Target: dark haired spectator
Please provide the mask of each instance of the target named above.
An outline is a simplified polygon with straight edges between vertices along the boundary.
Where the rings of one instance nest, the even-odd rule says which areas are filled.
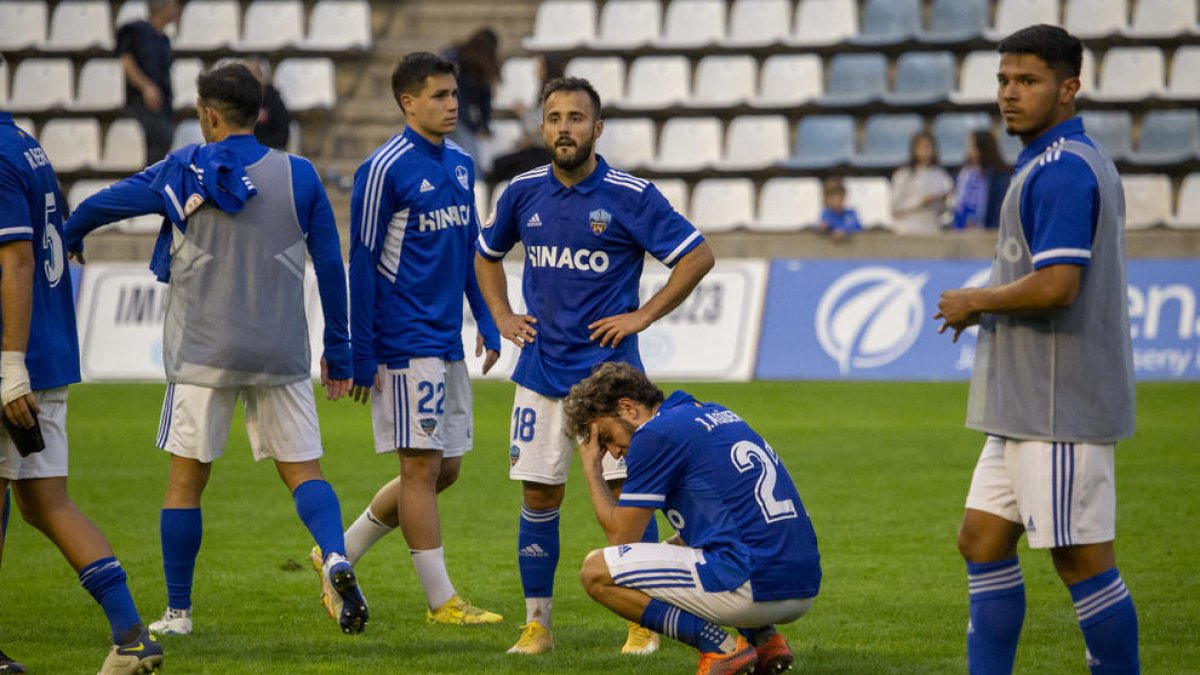
[[[957,230],[982,228],[995,229],[999,226],[1000,208],[1011,178],[1011,170],[1001,155],[996,139],[990,130],[975,130],[968,135],[966,161],[956,179],[953,198],[953,228]]]
[[[458,66],[457,80],[459,108],[457,130],[449,137],[478,162],[478,140],[490,137],[490,121],[492,109],[493,88],[499,82],[500,66],[497,49],[500,42],[494,30],[486,27],[478,30],[464,41],[454,44],[445,50],[444,57]]]
[[[147,4],[149,13],[148,19],[131,22],[120,27],[117,34],[117,53],[120,58],[126,82],[126,114],[138,120],[146,136],[147,163],[151,164],[163,158],[170,149],[173,131],[172,117],[173,97],[171,74],[173,55],[169,38],[165,33],[166,27],[178,19],[180,12],[178,0],[149,0]]]
[[[838,240],[844,239],[852,233],[863,230],[855,209],[846,206],[846,189],[841,178],[837,177],[830,177],[825,180],[823,185],[824,195],[824,207],[821,213],[819,225],[822,233],[828,234]]]
[[[953,187],[953,181],[947,172],[936,164],[937,151],[934,139],[929,133],[921,132],[912,136],[910,162],[896,171],[892,178],[892,203],[896,232],[902,234],[935,234],[941,229],[946,211],[946,200]]]
[[[254,134],[259,143],[271,148],[286,151],[289,143],[291,116],[279,92],[272,84],[270,64],[265,58],[251,57],[246,59],[236,58],[226,58],[217,62],[216,67],[233,63],[239,63],[245,66],[256,79],[261,83],[263,88],[262,103],[254,130]]]

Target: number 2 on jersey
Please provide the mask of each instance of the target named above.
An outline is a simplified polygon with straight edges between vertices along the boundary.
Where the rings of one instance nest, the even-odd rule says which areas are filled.
[[[791,499],[776,500],[774,492],[777,481],[776,466],[779,460],[777,456],[769,446],[765,449],[749,441],[740,441],[731,447],[730,458],[739,473],[745,473],[758,466],[761,470],[755,488],[755,497],[765,520],[769,523],[798,517],[796,507]]]

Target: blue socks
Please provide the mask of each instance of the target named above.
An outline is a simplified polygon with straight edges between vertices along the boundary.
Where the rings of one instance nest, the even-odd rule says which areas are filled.
[[[642,537],[641,542],[646,543],[659,543],[659,530],[656,516],[652,513],[650,520]]]
[[[1140,673],[1138,650],[1138,630],[1136,609],[1116,567],[1077,583],[1069,587],[1089,655],[1089,668],[1093,675],[1120,675]]]
[[[345,545],[340,504],[336,495],[329,483],[321,479],[315,479],[304,482],[295,489],[293,495],[296,511],[325,556],[334,553],[345,555]]]
[[[114,644],[124,644],[138,638],[134,631],[141,628],[141,620],[127,585],[127,575],[115,557],[107,557],[95,561],[78,572],[81,584],[101,606],[108,619]]]
[[[724,629],[684,610],[652,598],[643,612],[639,622],[641,625],[691,646],[702,652],[723,652],[722,645],[730,636]]]
[[[522,506],[518,538],[518,565],[525,598],[551,598],[553,594],[554,576],[560,554],[559,531],[559,509],[535,510]]]
[[[970,609],[970,623],[967,637],[969,674],[974,675],[1011,675],[1026,607],[1024,583],[1017,556],[1009,559],[987,563],[967,563]]]
[[[164,572],[168,596],[168,607],[176,609],[189,609],[192,605],[191,595],[195,564],[202,540],[202,520],[200,508],[182,509],[171,509],[163,508],[160,513],[160,532]]]

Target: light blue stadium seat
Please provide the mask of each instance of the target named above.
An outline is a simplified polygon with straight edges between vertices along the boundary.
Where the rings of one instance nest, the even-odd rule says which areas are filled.
[[[967,144],[967,135],[976,130],[982,129],[991,131],[993,124],[990,114],[983,112],[947,112],[939,114],[934,120],[931,129],[939,153],[938,162],[944,166],[959,166],[965,161]]]
[[[1081,114],[1087,135],[1098,143],[1115,162],[1128,158],[1132,150],[1132,115],[1126,111],[1086,111]]]
[[[933,43],[954,43],[981,37],[989,26],[990,12],[989,0],[934,0],[928,28],[918,36],[921,40]]]
[[[1005,132],[1002,123],[998,139],[1001,152],[1005,159],[1011,164],[1015,163],[1023,147],[1020,137],[1011,135]]]
[[[954,55],[946,50],[942,52],[911,52],[903,54],[897,59],[895,87],[893,92],[884,96],[884,102],[893,105],[915,105],[930,104],[946,100],[957,85],[957,69]]]
[[[1159,166],[1197,159],[1200,155],[1200,113],[1193,109],[1181,109],[1177,110],[1151,110],[1142,118],[1141,135],[1137,150],[1129,155],[1132,161],[1139,164]]]
[[[898,44],[915,38],[921,31],[921,21],[922,13],[921,0],[867,0],[864,10],[862,23],[859,35],[852,39],[855,43],[867,45],[885,45]]]
[[[863,149],[851,162],[856,166],[874,168],[896,167],[907,162],[910,156],[910,143],[913,135],[921,131],[924,125],[923,118],[917,114],[875,114],[868,118],[865,125]]]
[[[811,169],[828,168],[848,164],[855,153],[855,119],[848,115],[809,115],[801,119],[797,126],[797,134],[793,154],[783,165],[790,167]]]
[[[887,58],[884,54],[872,53],[868,54],[835,54],[829,62],[825,95],[818,100],[819,105],[835,107],[850,107],[867,104],[880,99],[887,91],[887,77],[888,65]]]

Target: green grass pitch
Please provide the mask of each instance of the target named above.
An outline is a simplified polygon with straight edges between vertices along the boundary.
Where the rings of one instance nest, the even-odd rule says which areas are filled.
[[[425,625],[423,598],[399,532],[373,548],[357,568],[373,614],[365,635],[343,636],[319,605],[317,579],[304,562],[311,543],[271,465],[251,462],[244,430],[236,428],[204,498],[204,535],[195,588],[196,634],[164,639],[169,673],[685,673],[694,668],[694,653],[673,642],[651,657],[620,657],[625,624],[585,597],[576,578],[585,552],[603,544],[575,466],[563,515],[562,555],[555,600],[557,650],[544,658],[506,656],[524,616],[515,555],[520,489],[506,479],[511,383],[476,384],[476,449],[467,459],[461,479],[441,500],[448,565],[459,590],[467,599],[507,617],[500,627],[455,628]],[[723,402],[746,417],[785,459],[812,516],[821,546],[825,576],[822,592],[809,615],[783,629],[797,654],[797,673],[965,673],[966,580],[954,541],[969,477],[983,436],[964,429],[965,384],[753,383],[686,385],[701,398]],[[1194,437],[1200,384],[1146,384],[1139,387],[1139,433],[1118,449],[1118,561],[1139,610],[1144,672],[1174,674],[1200,671],[1200,538],[1200,459]],[[166,601],[159,554],[158,511],[166,480],[167,456],[153,447],[162,386],[89,384],[72,388],[70,413],[72,496],[108,536],[128,572],[144,620],[155,619]],[[39,674],[95,673],[108,648],[104,618],[52,545],[14,515],[0,575],[0,647]],[[1067,593],[1053,573],[1048,554],[1021,549],[1029,603],[1016,672],[1086,674],[1081,638]],[[368,412],[349,401],[320,404],[327,476],[341,497],[346,523],[357,517],[375,490],[397,470],[396,458],[372,454]]]

